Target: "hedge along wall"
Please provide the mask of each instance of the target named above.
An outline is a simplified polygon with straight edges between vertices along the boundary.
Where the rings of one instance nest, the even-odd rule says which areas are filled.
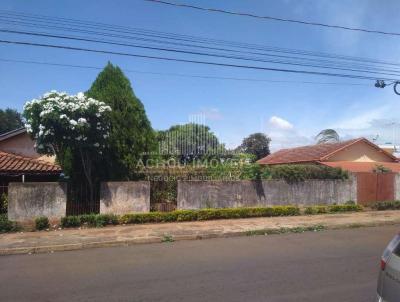
[[[51,219],[59,219],[66,215],[67,191],[67,183],[45,182],[33,182],[31,183],[10,183],[8,190],[8,219],[21,222],[34,220],[36,217],[45,216]]]
[[[177,205],[177,209],[223,208],[247,207],[258,206],[285,205],[308,205],[342,203],[351,200],[356,201],[357,195],[357,183],[354,176],[347,180],[308,180],[295,183],[291,183],[281,180],[245,181],[178,181]]]
[[[107,182],[101,183],[100,196],[100,214],[112,214],[121,215],[134,212],[150,212],[150,182],[146,181],[127,181],[125,182]]]

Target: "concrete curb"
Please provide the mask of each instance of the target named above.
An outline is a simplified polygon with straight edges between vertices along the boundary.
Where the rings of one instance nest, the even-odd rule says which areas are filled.
[[[234,231],[207,233],[184,235],[170,235],[166,234],[163,236],[157,236],[141,238],[135,238],[127,240],[96,241],[90,242],[55,245],[11,248],[0,249],[0,256],[26,254],[50,253],[64,251],[70,251],[86,249],[111,247],[128,246],[139,244],[147,244],[167,242],[166,236],[172,241],[195,240],[218,238],[226,238],[242,236],[248,236],[252,230],[247,230],[245,231]],[[379,226],[400,224],[400,220],[393,220],[386,222],[375,222],[355,224],[344,224],[330,225],[332,226],[321,224],[326,228],[323,230],[330,230],[365,227],[375,227]],[[257,229],[253,230],[259,232],[271,230],[278,230],[283,228],[276,227],[278,228]],[[258,234],[254,234],[256,237]]]

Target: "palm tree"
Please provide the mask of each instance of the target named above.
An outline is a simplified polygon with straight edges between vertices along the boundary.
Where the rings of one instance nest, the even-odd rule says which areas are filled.
[[[317,144],[332,143],[339,142],[340,140],[339,134],[333,129],[325,129],[321,131],[320,131],[316,137],[314,138],[317,140]]]

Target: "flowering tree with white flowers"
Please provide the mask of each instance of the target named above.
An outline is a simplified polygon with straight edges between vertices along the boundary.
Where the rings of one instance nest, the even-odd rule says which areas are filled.
[[[99,158],[106,147],[109,134],[111,107],[100,101],[86,97],[82,92],[75,95],[69,95],[63,92],[52,91],[44,94],[40,99],[35,99],[25,104],[23,114],[26,121],[25,127],[35,141],[35,146],[38,153],[49,155],[55,155],[62,166],[63,164],[63,156],[67,148],[78,158],[80,158],[83,172],[88,183],[92,199],[93,197],[93,177],[92,173],[94,160]]]

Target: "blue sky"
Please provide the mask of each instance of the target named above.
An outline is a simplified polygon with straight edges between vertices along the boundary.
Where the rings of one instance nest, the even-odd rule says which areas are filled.
[[[109,61],[125,69],[149,72],[160,72],[293,81],[307,81],[370,84],[359,86],[324,85],[293,83],[253,82],[176,77],[138,73],[127,73],[136,94],[142,101],[154,128],[165,129],[174,124],[184,123],[199,115],[206,117],[206,122],[228,147],[237,146],[245,136],[255,132],[263,132],[271,136],[273,149],[313,143],[313,138],[321,129],[334,127],[343,138],[365,136],[370,138],[379,134],[379,143],[394,142],[400,145],[399,116],[400,96],[396,96],[390,88],[376,89],[373,82],[276,73],[157,61],[108,55],[0,44],[0,59],[32,60],[67,64],[103,66]],[[239,17],[181,9],[149,3],[140,0],[126,1],[43,1],[1,0],[0,9],[86,20],[147,29],[219,39],[349,55],[396,61],[400,58],[400,37],[378,35]],[[187,3],[289,18],[391,31],[400,31],[400,2],[387,0],[383,6],[380,1],[352,0],[327,1],[323,0],[249,1],[240,0],[222,1],[181,0]],[[0,108],[11,107],[21,110],[24,102],[53,89],[74,93],[87,90],[97,75],[97,70],[78,69],[4,62],[0,61]],[[1,38],[29,41],[54,42],[47,39],[8,35],[1,32]],[[77,46],[128,51],[122,47],[84,44],[74,42]],[[131,52],[148,53],[148,51],[127,49]],[[53,41],[58,44],[67,44],[72,42]]]

